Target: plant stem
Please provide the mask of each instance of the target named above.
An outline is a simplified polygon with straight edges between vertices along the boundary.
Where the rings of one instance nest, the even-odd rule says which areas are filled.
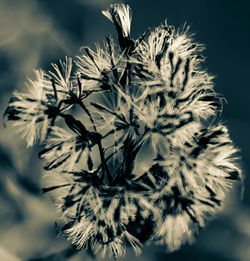
[[[103,149],[101,142],[101,140],[100,139],[97,143],[99,151],[102,164],[102,174],[101,179],[103,182],[105,173],[107,173],[107,176],[109,183],[112,181],[112,176],[108,167],[105,160],[105,157]],[[81,108],[85,111],[89,118],[93,126],[95,132],[97,132],[97,129],[94,121],[92,117],[92,116],[89,111],[83,103],[84,102],[80,101],[78,103]]]

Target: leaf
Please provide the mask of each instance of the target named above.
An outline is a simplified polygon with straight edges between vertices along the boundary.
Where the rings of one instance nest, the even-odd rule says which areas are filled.
[[[59,143],[44,149],[38,153],[38,157],[40,158],[49,151],[56,147],[60,147],[63,143],[62,141],[61,143]]]
[[[68,208],[72,207],[73,205],[81,200],[81,198],[80,198],[76,200],[73,199],[75,199],[75,195],[68,195],[64,198],[64,202],[63,209],[66,210]]]
[[[51,170],[56,168],[60,166],[69,158],[70,158],[71,155],[69,154],[67,155],[63,155],[59,157],[55,160],[53,160],[53,161],[49,163],[45,166],[44,167],[45,170]]]
[[[3,118],[7,117],[9,121],[14,121],[22,119],[17,115],[20,114],[20,110],[19,112],[14,106],[8,106],[5,111],[3,115]]]
[[[83,136],[88,134],[89,133],[82,123],[78,120],[74,119],[74,117],[68,114],[64,116],[65,122],[70,129],[74,132],[78,134],[83,135]]]
[[[88,47],[84,47],[85,51],[94,64],[95,64],[96,68],[100,71],[100,70],[97,64],[96,63],[94,58],[92,54],[91,53],[90,49]]]
[[[93,102],[91,102],[91,105],[95,107],[95,108],[99,110],[108,112],[109,113],[113,114],[113,112],[111,111],[103,105]]]
[[[160,53],[156,55],[156,56],[155,58],[157,67],[160,69],[160,63],[162,59],[165,55],[167,51],[169,45],[165,37],[164,40],[163,47]]]
[[[235,180],[241,180],[240,173],[237,171],[230,171],[228,174],[230,175],[225,177],[226,179]]]
[[[88,164],[88,168],[90,171],[93,170],[93,162],[89,153],[87,163]]]
[[[70,228],[74,225],[75,222],[74,221],[70,221],[64,225],[61,229],[61,231],[64,231]]]
[[[144,39],[147,34],[150,30],[150,28],[146,28],[148,29],[135,41],[135,48],[133,49],[136,49]]]

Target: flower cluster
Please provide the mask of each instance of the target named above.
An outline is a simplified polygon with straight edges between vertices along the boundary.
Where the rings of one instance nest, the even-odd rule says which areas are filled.
[[[130,36],[131,20],[130,6],[121,4],[114,4],[102,13],[115,25],[118,36],[118,44],[108,35],[103,48],[97,45],[95,51],[85,47],[85,53],[75,58],[75,69],[71,59],[67,58],[59,65],[53,65],[54,72],[36,71],[36,81],[29,80],[28,93],[15,92],[5,113],[6,117],[14,122],[27,141],[27,145],[31,146],[39,139],[44,149],[38,154],[45,162],[44,168],[54,180],[52,185],[44,188],[43,191],[54,193],[56,203],[61,211],[63,224],[61,234],[72,241],[78,249],[91,249],[104,255],[107,253],[119,257],[124,255],[128,246],[132,247],[136,254],[140,254],[142,243],[149,242],[165,245],[170,252],[178,249],[182,244],[192,241],[199,228],[204,226],[207,218],[222,207],[226,190],[232,185],[232,181],[241,179],[241,171],[238,165],[238,150],[234,146],[229,136],[227,127],[218,121],[223,99],[213,90],[213,77],[201,68],[203,45],[194,42],[186,27],[181,30],[165,24],[159,26],[153,30],[148,30],[135,40]]]

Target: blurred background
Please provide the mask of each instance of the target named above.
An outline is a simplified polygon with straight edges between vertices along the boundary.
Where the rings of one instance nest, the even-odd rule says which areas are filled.
[[[150,261],[171,260],[191,260],[195,261],[218,260],[250,260],[250,179],[249,175],[250,163],[250,111],[249,107],[250,89],[249,81],[250,73],[250,53],[249,49],[250,35],[250,1],[239,0],[235,1],[229,0],[175,0],[132,0],[126,1],[133,9],[132,36],[136,38],[149,27],[153,28],[167,19],[169,25],[182,26],[186,22],[190,25],[197,41],[206,44],[206,49],[204,53],[207,58],[204,66],[210,73],[215,75],[215,90],[223,94],[227,101],[224,105],[222,119],[228,126],[232,137],[237,147],[241,148],[242,163],[245,179],[244,198],[240,199],[241,187],[237,184],[227,197],[225,209],[200,232],[192,246],[186,246],[171,254],[166,253],[163,247],[145,246],[141,257],[136,257],[129,251],[124,261],[130,259]],[[24,90],[27,77],[33,77],[33,70],[40,68],[47,70],[52,69],[51,62],[56,63],[67,55],[72,57],[78,54],[80,47],[87,45],[93,48],[96,41],[102,42],[107,34],[115,35],[114,27],[100,12],[115,1],[105,0],[0,0],[0,112],[4,112],[14,89]],[[4,123],[1,119],[0,128],[0,261],[41,260],[92,260],[91,256],[85,253],[75,253],[66,240],[58,238],[55,223],[57,216],[53,205],[48,196],[41,193],[41,176],[42,166],[37,156],[39,148],[37,147],[27,149],[20,137],[9,122],[4,129]]]

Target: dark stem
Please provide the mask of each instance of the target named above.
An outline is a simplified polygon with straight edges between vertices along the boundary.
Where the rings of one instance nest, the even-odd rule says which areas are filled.
[[[53,89],[54,90],[55,100],[57,101],[58,100],[56,87],[55,82],[56,81],[52,78],[51,80]]]
[[[103,182],[105,173],[107,173],[107,177],[109,182],[111,182],[112,178],[112,176],[108,167],[106,163],[105,158],[104,151],[102,147],[101,141],[100,139],[97,143],[99,151],[102,164],[102,174],[101,179]],[[85,111],[89,118],[93,126],[95,132],[97,132],[97,129],[94,121],[89,111],[86,107],[82,102],[83,101],[79,101],[78,103],[81,108]]]

